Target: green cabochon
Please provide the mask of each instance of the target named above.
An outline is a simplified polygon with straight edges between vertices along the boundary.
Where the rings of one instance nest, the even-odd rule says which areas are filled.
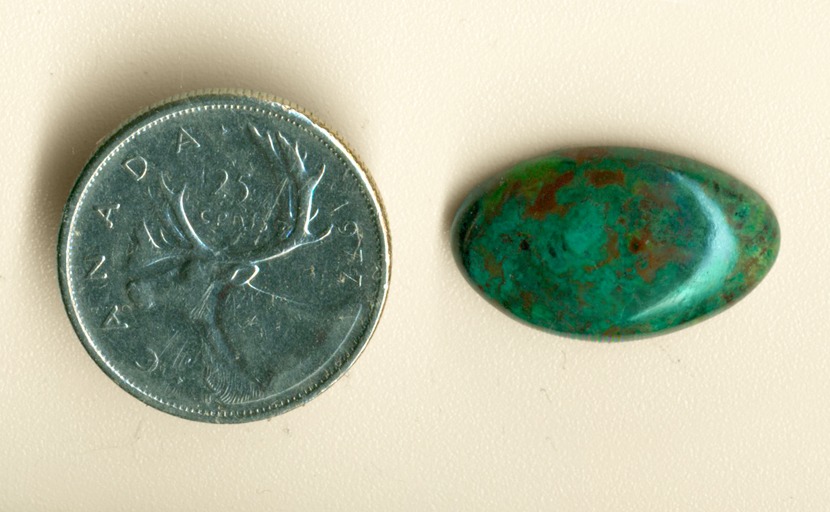
[[[466,199],[456,215],[452,232],[455,255],[470,282],[493,302],[521,320],[553,332],[603,339],[626,339],[684,326],[727,308],[752,290],[770,270],[779,249],[779,225],[769,205],[753,189],[719,170],[687,158],[644,149],[607,147],[563,150],[519,164],[479,185]]]

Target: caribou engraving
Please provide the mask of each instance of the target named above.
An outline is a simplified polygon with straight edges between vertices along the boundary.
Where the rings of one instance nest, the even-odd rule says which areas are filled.
[[[219,248],[212,246],[198,233],[187,207],[190,190],[186,182],[177,189],[171,186],[163,173],[158,174],[158,189],[163,199],[161,213],[162,231],[154,231],[145,217],[134,233],[135,242],[145,248],[132,265],[133,278],[127,285],[127,295],[138,308],[149,310],[162,303],[181,312],[197,334],[204,363],[204,381],[212,393],[213,399],[223,403],[237,403],[260,397],[269,383],[267,379],[249,372],[237,349],[222,328],[221,305],[232,288],[246,288],[288,303],[292,300],[261,289],[254,283],[264,263],[281,258],[295,251],[324,241],[332,232],[333,225],[318,231],[311,227],[319,212],[314,205],[314,195],[327,170],[324,164],[314,172],[306,167],[307,154],[302,152],[297,142],[289,141],[282,133],[262,132],[250,124],[248,130],[251,139],[265,158],[267,170],[278,184],[287,180],[288,207],[285,221],[287,228],[264,237],[264,241],[253,246]],[[272,216],[273,208],[264,215],[266,223]]]

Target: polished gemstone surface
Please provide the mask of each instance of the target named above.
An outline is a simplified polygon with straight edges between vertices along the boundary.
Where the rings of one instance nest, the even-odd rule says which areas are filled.
[[[457,213],[453,227],[453,245],[456,257],[470,282],[490,300],[521,320],[550,331],[612,340],[647,335],[683,326],[725,309],[751,291],[769,271],[776,258],[780,242],[778,222],[769,205],[747,185],[715,168],[686,158],[645,149],[606,147],[562,150],[538,159],[525,161],[481,184],[468,196]]]

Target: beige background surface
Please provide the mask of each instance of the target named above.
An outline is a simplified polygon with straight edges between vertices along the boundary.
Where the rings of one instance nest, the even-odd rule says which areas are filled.
[[[830,222],[830,1],[668,0],[524,2],[485,0],[435,2],[107,2],[4,2],[0,10],[0,127],[0,511],[289,510],[826,510],[830,505],[830,312],[828,308]],[[393,241],[394,268],[388,305],[374,339],[346,377],[307,406],[265,422],[218,427],[181,420],[145,406],[114,385],[87,356],[64,314],[55,275],[55,242],[60,213],[71,185],[98,141],[141,107],[191,89],[228,86],[258,90],[296,101],[339,131],[371,169],[387,206]],[[767,198],[778,214],[784,236],[779,260],[768,278],[740,304],[713,319],[673,334],[625,344],[600,344],[560,338],[520,325],[488,305],[466,284],[451,258],[447,232],[455,208],[474,184],[514,162],[566,145],[619,144],[657,148],[700,159],[740,177]]]

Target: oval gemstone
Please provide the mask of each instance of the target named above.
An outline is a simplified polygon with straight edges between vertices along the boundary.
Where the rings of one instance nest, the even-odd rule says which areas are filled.
[[[489,299],[517,318],[552,332],[612,339],[651,334],[683,326],[722,310],[746,295],[769,271],[777,255],[780,240],[778,222],[769,205],[747,185],[713,167],[675,155],[635,148],[606,147],[563,150],[521,163],[481,184],[468,196],[457,213],[453,227],[453,246],[457,260],[471,283]]]

